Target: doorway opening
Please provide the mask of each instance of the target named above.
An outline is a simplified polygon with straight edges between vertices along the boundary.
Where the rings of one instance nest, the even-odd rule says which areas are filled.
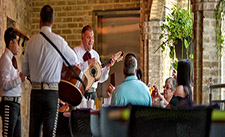
[[[121,10],[101,11],[94,11],[95,17],[95,23],[97,25],[93,28],[96,28],[95,33],[95,47],[94,45],[95,50],[99,53],[101,60],[102,64],[103,63],[111,58],[110,57],[119,51],[123,51],[124,52],[124,56],[128,53],[134,53],[137,58],[138,63],[140,62],[140,31],[139,27],[140,15],[140,10],[138,9],[129,9],[125,10]],[[110,75],[115,72],[115,86],[119,85],[123,82],[124,78],[123,71],[123,61],[119,62],[116,62],[110,69],[109,78],[105,83],[99,84],[97,90],[98,96],[101,96],[106,97],[106,90],[110,81]],[[140,67],[140,64],[137,66]]]

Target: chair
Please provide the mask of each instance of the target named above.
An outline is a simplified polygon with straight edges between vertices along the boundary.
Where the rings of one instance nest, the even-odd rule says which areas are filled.
[[[212,109],[208,107],[201,108],[185,109],[174,110],[170,109],[157,108],[153,107],[137,106],[132,106],[131,112],[130,119],[128,134],[129,137],[169,137],[208,137],[209,135],[211,119],[211,115]]]
[[[101,136],[104,137],[125,137],[127,136],[128,126],[128,122],[129,118],[127,121],[125,120],[120,119],[120,116],[112,118],[110,118],[109,113],[112,112],[117,112],[115,113],[125,110],[123,109],[128,107],[126,106],[109,106],[107,107],[102,107],[100,111],[100,124]]]
[[[71,118],[70,122],[71,126],[71,130],[74,137],[92,137],[90,126],[90,109],[75,109],[77,110],[72,110],[71,113]]]
[[[64,114],[61,112],[59,112],[58,117],[57,129],[56,133],[56,137],[71,137],[71,135],[69,125],[69,118],[62,115]]]
[[[91,113],[90,120],[90,124],[91,132],[93,137],[101,137],[100,126],[100,111],[98,110],[93,110]]]
[[[220,137],[225,136],[225,111],[221,111],[216,109],[214,109],[212,113],[212,120],[210,132],[210,137]]]

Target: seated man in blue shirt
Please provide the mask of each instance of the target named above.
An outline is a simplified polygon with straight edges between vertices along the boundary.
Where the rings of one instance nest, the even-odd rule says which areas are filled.
[[[123,72],[125,76],[125,79],[122,84],[117,87],[113,93],[112,98],[111,105],[118,105],[123,106],[121,105],[126,105],[129,103],[131,103],[133,105],[139,105],[148,106],[152,106],[151,96],[149,92],[148,88],[145,83],[144,83],[140,80],[138,80],[136,75],[137,65],[137,60],[135,55],[130,53],[126,55],[124,63],[124,67]]]

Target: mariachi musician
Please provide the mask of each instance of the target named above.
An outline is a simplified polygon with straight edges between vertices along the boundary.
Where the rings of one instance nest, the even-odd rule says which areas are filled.
[[[80,46],[74,48],[74,50],[78,58],[79,62],[84,62],[87,60],[93,59],[93,58],[97,59],[98,63],[101,64],[99,54],[93,49],[94,39],[94,33],[92,27],[88,25],[87,25],[82,28],[81,38],[82,42]],[[96,90],[99,82],[102,83],[108,79],[108,74],[110,70],[110,66],[112,66],[115,62],[115,58],[112,56],[110,60],[110,61],[106,67],[104,67],[100,70],[102,74],[99,80],[94,82],[89,91],[84,93],[85,98],[89,99],[90,97],[95,100],[96,96],[97,98]],[[87,74],[89,74],[88,72]]]
[[[24,60],[22,66],[22,71],[26,77],[29,75],[32,83],[32,87],[30,103],[30,120],[29,137],[40,137],[42,124],[43,124],[43,136],[55,136],[57,125],[58,108],[59,104],[58,100],[59,96],[58,89],[59,88],[58,84],[61,78],[61,72],[64,61],[60,55],[56,50],[44,36],[40,34],[36,34],[28,41],[25,49]],[[54,10],[50,5],[46,5],[42,7],[40,14],[40,32],[53,42],[59,50],[72,66],[79,63],[75,54],[66,41],[60,36],[52,32],[52,29],[54,17]],[[91,60],[84,63],[87,67],[89,65],[86,63],[91,63],[95,64],[97,60]]]
[[[15,56],[16,55],[18,54],[20,46],[19,43],[21,36],[23,36],[24,41],[29,38],[21,33],[16,29],[10,27],[5,31],[4,38],[6,46],[5,52],[3,54],[0,59],[0,96],[2,97],[0,105],[0,113],[2,117],[2,136],[14,136],[21,137],[21,116],[20,112],[21,92],[21,86],[20,88],[21,83],[25,81],[25,77],[22,72],[19,72]]]

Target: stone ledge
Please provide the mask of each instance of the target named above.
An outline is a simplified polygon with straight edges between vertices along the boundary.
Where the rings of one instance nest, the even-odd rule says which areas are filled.
[[[192,2],[192,12],[199,11],[209,11],[217,9],[216,8],[216,4],[217,6],[218,1],[214,1],[204,2],[200,2],[194,1],[196,2]]]

